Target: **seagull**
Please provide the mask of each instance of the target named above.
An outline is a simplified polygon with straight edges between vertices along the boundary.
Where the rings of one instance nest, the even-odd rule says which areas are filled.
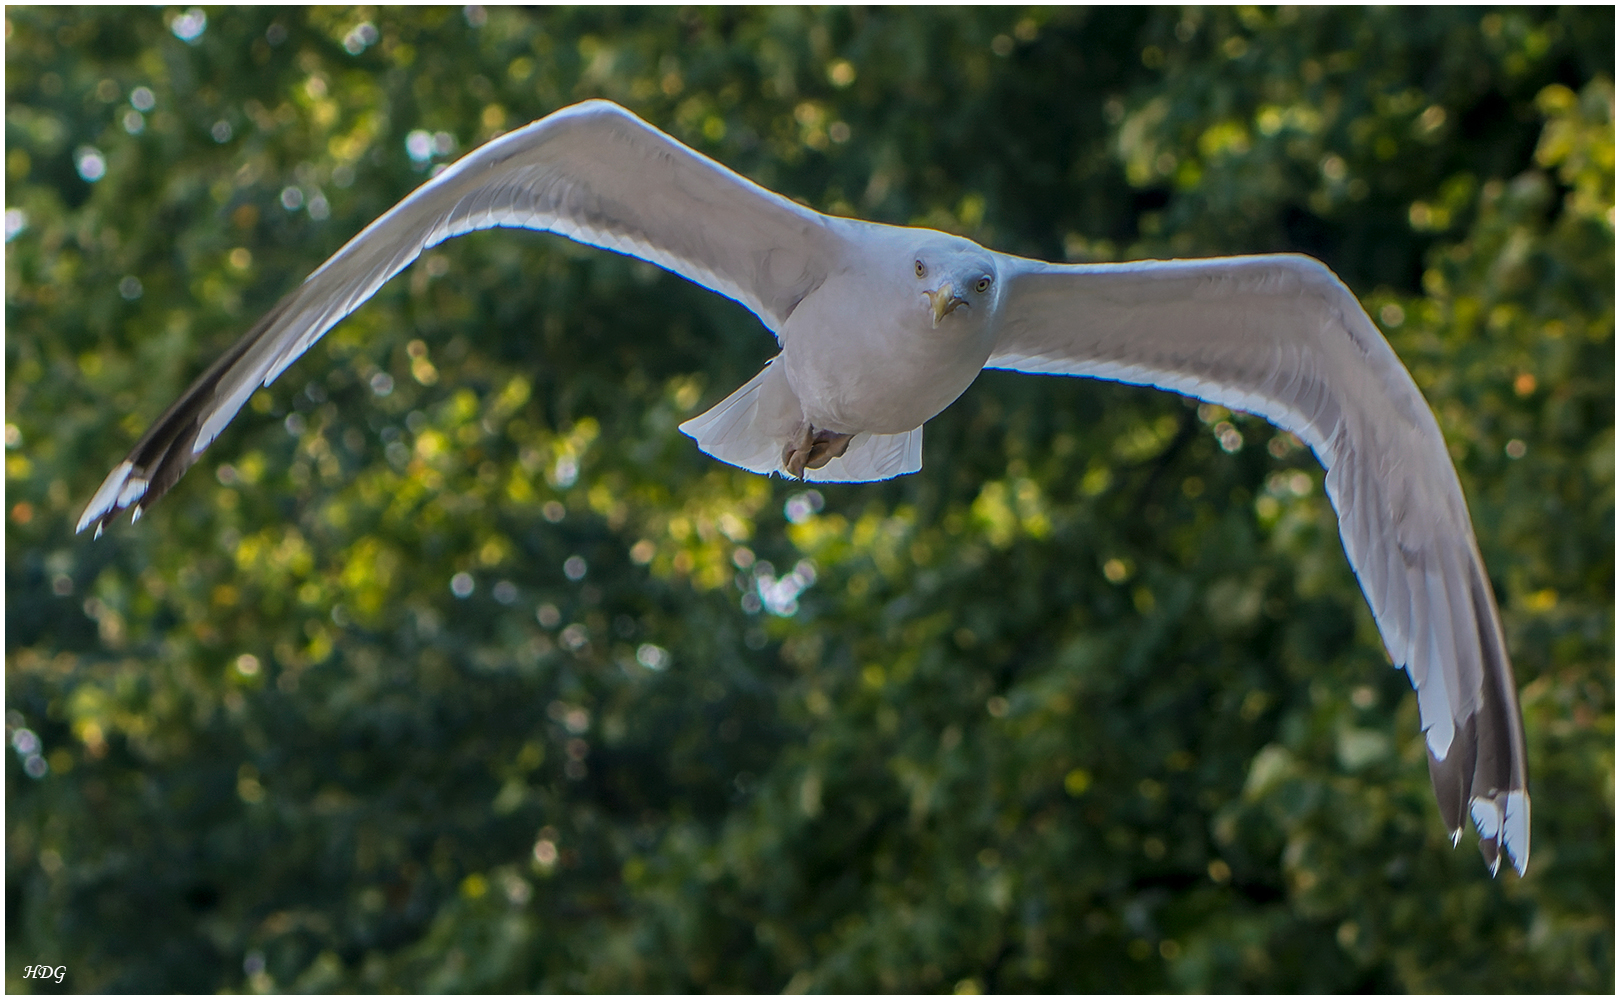
[[[1522,877],[1528,863],[1530,812],[1522,722],[1502,625],[1458,479],[1439,427],[1414,381],[1349,289],[1321,262],[1295,254],[1061,265],[994,252],[957,235],[824,215],[757,185],[608,101],[590,100],[556,112],[472,150],[364,229],[279,302],[157,419],[95,492],[76,528],[102,530],[125,507],[135,519],[174,485],[250,398],[426,249],[462,233],[498,227],[540,230],[648,261],[743,304],[771,331],[781,350],[755,378],[680,428],[707,454],[745,470],[817,482],[875,482],[921,469],[923,425],[960,396],[984,368],[1097,378],[1162,389],[1259,415],[1303,440],[1322,463],[1341,538],[1393,662],[1406,669],[1417,696],[1433,788],[1454,846],[1469,815],[1493,876],[1505,854]]]

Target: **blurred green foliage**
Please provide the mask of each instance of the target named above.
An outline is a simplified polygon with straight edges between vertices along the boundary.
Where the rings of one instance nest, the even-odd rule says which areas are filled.
[[[73,990],[913,990],[1596,991],[1613,990],[1614,9],[584,10],[8,8],[6,18],[6,800],[8,989],[28,963],[64,964]],[[184,385],[289,287],[441,164],[499,133],[591,95],[612,98],[727,165],[824,211],[960,232],[1004,251],[1074,261],[1298,250],[1323,258],[1359,293],[1429,397],[1460,469],[1522,684],[1536,812],[1530,877],[1489,879],[1472,849],[1452,850],[1431,797],[1413,695],[1384,655],[1308,452],[1258,419],[1114,384],[988,373],[929,428],[923,473],[889,483],[811,490],[716,464],[674,429],[758,370],[774,345],[741,307],[638,262],[535,233],[483,232],[434,249],[265,391],[149,516],[94,542],[71,526],[108,467]]]

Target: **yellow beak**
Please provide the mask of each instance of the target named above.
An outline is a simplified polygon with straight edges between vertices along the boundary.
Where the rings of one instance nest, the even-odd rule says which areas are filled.
[[[945,282],[936,290],[923,293],[930,303],[932,314],[932,325],[936,329],[943,318],[957,308],[968,304],[966,299],[956,295],[953,283]]]

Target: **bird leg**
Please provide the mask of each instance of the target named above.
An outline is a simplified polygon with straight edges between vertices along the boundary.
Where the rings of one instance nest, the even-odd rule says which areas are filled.
[[[854,435],[816,429],[806,422],[800,431],[783,449],[782,463],[787,472],[796,478],[803,479],[805,469],[819,469],[846,451]]]

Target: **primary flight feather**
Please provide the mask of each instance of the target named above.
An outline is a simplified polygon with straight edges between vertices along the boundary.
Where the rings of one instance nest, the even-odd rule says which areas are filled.
[[[1454,843],[1470,815],[1493,874],[1505,854],[1522,875],[1528,862],[1530,812],[1523,731],[1504,634],[1456,474],[1438,426],[1411,377],[1349,290],[1321,263],[1298,254],[1061,266],[995,252],[949,234],[822,215],[758,186],[608,102],[588,100],[500,137],[451,165],[361,232],[282,300],[163,414],[101,484],[77,525],[100,533],[121,508],[139,512],[166,493],[251,396],[426,249],[458,234],[499,226],[543,230],[649,261],[744,304],[774,333],[781,350],[754,379],[682,428],[708,454],[754,472],[845,483],[884,479],[921,469],[923,424],[956,399],[985,367],[1092,377],[1157,387],[1260,415],[1303,439],[1322,462],[1344,545],[1394,662],[1407,670],[1417,694],[1435,793]]]

